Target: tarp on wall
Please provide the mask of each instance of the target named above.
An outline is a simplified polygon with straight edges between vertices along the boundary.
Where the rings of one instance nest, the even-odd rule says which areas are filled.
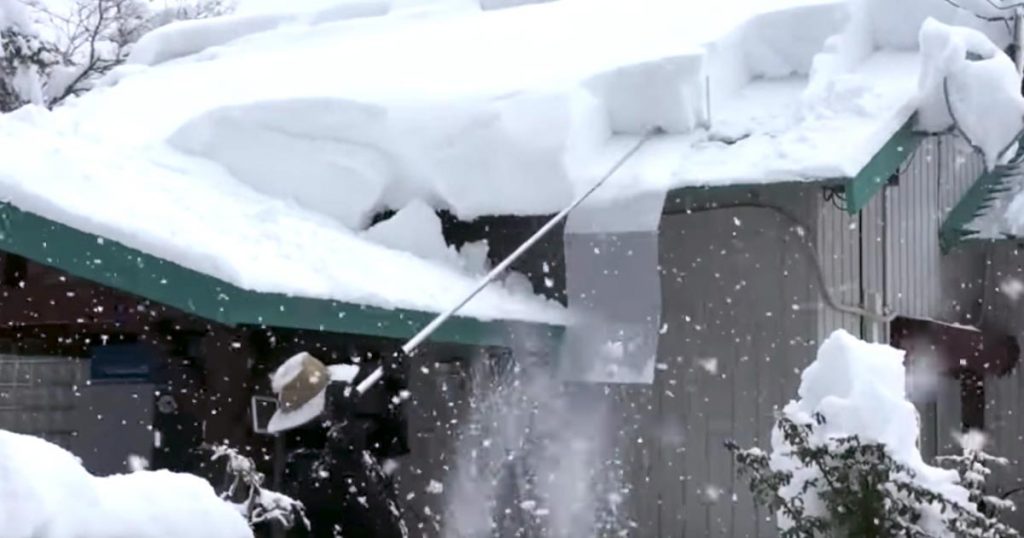
[[[653,383],[661,314],[661,292],[658,247],[658,228],[665,198],[664,193],[653,193],[609,205],[597,202],[584,204],[573,212],[567,221],[564,234],[567,292],[572,320],[566,331],[559,368],[562,380],[617,383]]]

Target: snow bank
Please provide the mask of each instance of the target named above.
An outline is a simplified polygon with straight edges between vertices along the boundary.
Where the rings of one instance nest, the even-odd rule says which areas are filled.
[[[41,439],[0,430],[0,533],[6,538],[174,538],[183,537],[252,538],[252,533],[241,514],[230,505],[220,500],[208,483],[195,476],[164,471],[134,473],[100,478],[89,475],[72,454]]]
[[[920,127],[932,132],[940,132],[956,125],[975,147],[984,153],[987,166],[991,169],[1011,146],[1018,135],[1024,131],[1024,99],[1021,95],[1021,78],[1012,60],[982,33],[973,29],[949,26],[934,19],[927,19],[920,29],[920,42],[922,65],[919,87],[921,104],[918,114]]]
[[[919,419],[915,407],[906,398],[906,384],[903,352],[886,345],[866,343],[839,329],[824,341],[814,362],[803,371],[798,391],[799,399],[786,404],[782,414],[799,424],[813,423],[814,413],[820,413],[827,419],[824,425],[815,427],[811,441],[818,444],[832,437],[857,435],[861,440],[885,444],[894,459],[906,465],[916,473],[915,479],[924,486],[966,506],[968,502],[968,492],[959,486],[956,472],[933,467],[925,463],[918,449],[919,433]],[[799,462],[786,454],[790,450],[779,429],[772,432],[772,449],[771,464],[774,469],[794,471],[794,480],[779,493],[787,499],[801,495],[802,484],[817,470],[799,467]],[[931,521],[923,521],[922,526],[942,536],[940,514],[934,513]],[[814,496],[807,498],[809,514],[820,513],[821,508]],[[785,521],[780,515],[780,524],[785,525]]]

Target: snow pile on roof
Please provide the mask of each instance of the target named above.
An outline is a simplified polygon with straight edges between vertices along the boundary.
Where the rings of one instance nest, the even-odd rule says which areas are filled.
[[[984,154],[987,166],[991,169],[1005,154],[1024,130],[1024,99],[1021,95],[1021,77],[1012,60],[980,31],[947,25],[929,18],[921,28],[920,39],[923,62],[920,85],[922,102],[919,112],[920,125],[930,132],[942,132],[954,127],[958,128],[968,140]]]
[[[535,215],[553,213],[586,188],[653,126],[663,129],[596,196],[608,201],[676,187],[854,176],[914,112],[919,61],[915,41],[900,38],[927,13],[910,13],[897,32],[885,25],[892,2],[825,0],[736,0],[727,11],[698,0],[565,0],[487,12],[467,1],[327,0],[300,14],[272,10],[167,26],[137,44],[132,64],[113,72],[102,87],[52,113],[29,110],[0,119],[0,146],[11,149],[0,163],[0,186],[15,205],[251,289],[433,311],[445,309],[470,287],[469,271],[438,259],[451,258],[435,233],[413,248],[383,239],[383,228],[361,235],[375,213],[420,202],[467,219],[489,214]],[[562,315],[544,302],[495,288],[469,304],[467,315],[551,321]]]
[[[863,441],[885,444],[892,457],[914,471],[916,480],[924,486],[966,506],[969,504],[967,491],[958,485],[958,476],[954,471],[937,468],[925,463],[918,449],[919,425],[916,408],[906,399],[905,386],[904,353],[887,345],[864,342],[840,329],[824,341],[814,362],[803,371],[798,391],[799,399],[791,402],[783,409],[783,414],[798,424],[812,424],[816,413],[825,416],[825,424],[815,427],[811,437],[812,444],[820,444],[833,437],[856,435]],[[771,464],[774,469],[794,471],[794,479],[779,493],[788,499],[803,494],[810,514],[820,513],[821,507],[814,495],[804,495],[801,490],[804,483],[816,469],[800,467],[798,460],[787,454],[792,451],[777,428],[773,431]],[[932,522],[922,520],[921,524],[927,531],[929,523],[941,530],[941,515],[936,513]]]
[[[218,498],[209,484],[196,476],[165,471],[148,472],[144,471],[101,478],[89,475],[72,454],[41,439],[0,430],[0,534],[7,538],[168,538],[214,536],[221,538],[252,538],[252,532],[239,512]]]

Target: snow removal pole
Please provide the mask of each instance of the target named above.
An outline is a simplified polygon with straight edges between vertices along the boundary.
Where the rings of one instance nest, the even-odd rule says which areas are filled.
[[[404,354],[409,355],[443,324],[460,310],[500,275],[523,254],[548,233],[605,183],[655,135],[661,132],[661,128],[652,128],[603,175],[600,179],[552,218],[508,256],[492,269],[466,297],[446,311],[440,314],[402,345],[401,350]],[[378,366],[370,375],[357,385],[356,389],[359,394],[363,394],[383,377],[383,366]]]

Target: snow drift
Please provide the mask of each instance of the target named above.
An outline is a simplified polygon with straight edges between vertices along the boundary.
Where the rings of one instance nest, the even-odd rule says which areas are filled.
[[[828,438],[856,435],[863,441],[885,444],[894,459],[904,464],[915,473],[914,479],[926,488],[935,491],[964,506],[969,506],[968,492],[958,484],[959,478],[955,471],[936,468],[925,463],[918,449],[919,421],[916,409],[906,397],[904,352],[882,344],[872,344],[860,340],[840,329],[824,341],[814,362],[803,371],[797,398],[786,405],[782,413],[797,424],[813,424],[815,413],[825,416],[825,425],[815,426],[811,439],[812,444],[821,444]],[[818,470],[800,466],[799,461],[787,454],[791,449],[778,428],[772,432],[772,469],[793,471],[793,480],[779,492],[786,499],[803,496],[809,514],[822,515],[823,508],[813,491],[807,494],[801,492],[803,485]],[[943,536],[942,515],[936,511],[920,524],[937,536]],[[780,525],[785,529],[789,524],[780,514]]]
[[[220,500],[208,483],[196,476],[165,471],[144,471],[107,477],[92,477],[71,453],[41,439],[0,430],[0,535],[6,538],[251,538],[252,533],[241,514],[230,505]]]

